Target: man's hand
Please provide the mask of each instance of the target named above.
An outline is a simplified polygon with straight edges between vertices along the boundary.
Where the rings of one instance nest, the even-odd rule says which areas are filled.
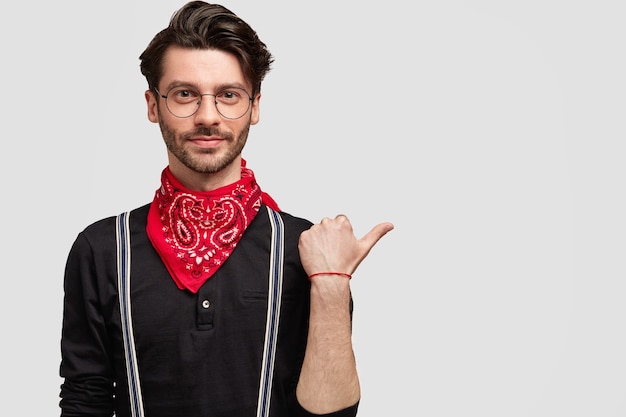
[[[376,225],[361,239],[357,239],[353,232],[352,226],[348,218],[344,215],[338,215],[334,219],[324,218],[320,222],[301,234],[299,242],[299,250],[302,264],[308,275],[321,272],[336,272],[352,274],[361,262],[368,254],[372,248],[383,236],[394,228],[393,224],[387,222]]]

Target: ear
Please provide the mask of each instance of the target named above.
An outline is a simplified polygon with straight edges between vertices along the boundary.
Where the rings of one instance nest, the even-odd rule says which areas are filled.
[[[260,119],[260,103],[261,93],[257,93],[257,94],[254,98],[251,105],[251,112],[250,125],[254,125],[258,123]]]
[[[158,115],[158,111],[157,102],[158,98],[154,92],[150,90],[146,90],[144,94],[147,103],[148,119],[154,123],[158,123],[159,120]]]

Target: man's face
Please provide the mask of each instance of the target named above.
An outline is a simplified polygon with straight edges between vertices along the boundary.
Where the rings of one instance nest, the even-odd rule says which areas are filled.
[[[246,142],[250,126],[257,123],[259,119],[259,93],[252,101],[249,108],[242,117],[233,120],[225,118],[218,112],[215,103],[215,97],[208,95],[202,96],[202,102],[193,115],[182,118],[176,116],[169,111],[164,98],[146,91],[149,120],[159,124],[167,148],[170,169],[190,171],[201,174],[212,174],[228,168],[239,170],[239,156]],[[157,87],[161,95],[167,95],[175,87],[186,87],[201,94],[216,94],[228,88],[239,88],[251,95],[251,86],[246,82],[238,61],[233,55],[222,51],[209,49],[189,49],[177,47],[170,47],[165,54],[162,79]],[[249,101],[249,97],[244,95],[245,100]]]

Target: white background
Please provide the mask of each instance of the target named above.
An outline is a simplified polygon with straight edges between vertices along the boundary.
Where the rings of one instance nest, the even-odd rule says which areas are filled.
[[[271,194],[285,211],[314,221],[345,212],[360,236],[378,222],[391,221],[397,228],[383,238],[361,265],[352,282],[355,300],[354,341],[362,384],[360,416],[605,417],[626,415],[626,273],[625,122],[626,106],[625,11],[621,1],[461,1],[307,2],[234,0],[224,4],[250,23],[277,59],[264,84],[260,125],[254,126],[244,155],[263,189]],[[146,84],[139,71],[138,57],[154,34],[164,27],[182,1],[34,1],[0,5],[2,158],[3,281],[1,310],[3,391],[2,404],[6,415],[58,415],[62,275],[68,249],[76,236],[88,223],[150,201],[167,158],[157,126],[148,122],[143,95]]]

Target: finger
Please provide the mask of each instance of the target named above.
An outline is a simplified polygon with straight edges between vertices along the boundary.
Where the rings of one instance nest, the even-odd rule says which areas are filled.
[[[368,251],[385,235],[394,228],[393,224],[388,222],[384,222],[379,224],[375,226],[365,235],[359,241],[364,244],[368,249]]]
[[[338,224],[342,225],[347,224],[351,226],[351,223],[347,215],[343,214],[338,214],[335,218],[334,220],[338,222]]]

